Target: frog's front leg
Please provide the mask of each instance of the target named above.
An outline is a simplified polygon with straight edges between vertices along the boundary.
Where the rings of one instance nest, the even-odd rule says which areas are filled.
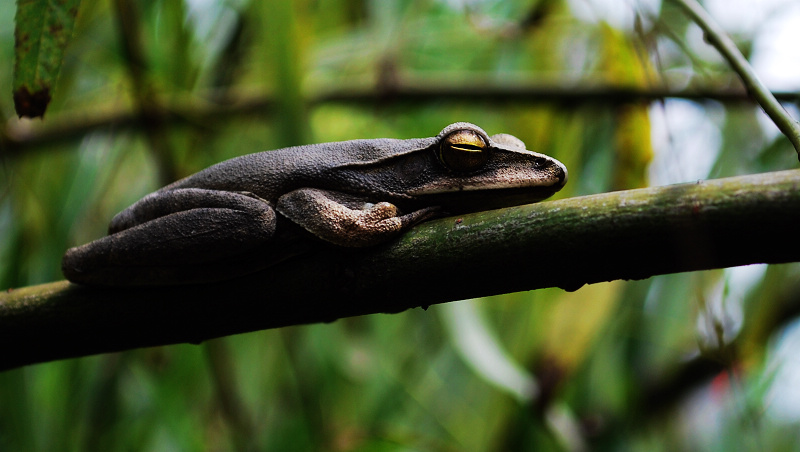
[[[222,280],[253,272],[268,265],[274,257],[264,252],[275,232],[276,216],[274,209],[266,201],[249,194],[190,188],[156,192],[147,196],[115,217],[110,224],[110,235],[90,243],[67,250],[62,262],[63,272],[68,279],[74,282],[100,285],[163,285],[199,283]]]
[[[404,214],[394,205],[387,202],[369,203],[357,197],[333,191],[308,188],[303,188],[287,193],[278,199],[276,209],[282,215],[322,239],[340,246],[353,247],[371,246],[385,241],[416,224],[434,216],[440,211],[440,207],[430,207]]]

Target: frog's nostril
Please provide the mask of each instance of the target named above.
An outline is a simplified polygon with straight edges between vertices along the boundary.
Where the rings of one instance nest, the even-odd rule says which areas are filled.
[[[560,166],[558,175],[561,186],[565,185],[568,179],[568,172],[566,168],[562,165]]]

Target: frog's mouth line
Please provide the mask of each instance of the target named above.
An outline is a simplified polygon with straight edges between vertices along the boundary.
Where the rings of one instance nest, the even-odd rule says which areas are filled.
[[[522,181],[518,183],[508,182],[501,182],[490,184],[442,187],[422,189],[414,191],[409,191],[409,195],[416,197],[421,197],[431,195],[443,195],[461,193],[469,193],[464,196],[471,196],[472,193],[480,193],[485,192],[498,193],[521,190],[535,191],[541,189],[553,188],[554,192],[560,190],[564,184],[557,179],[546,181],[537,181],[533,183],[530,181]]]
[[[548,198],[560,190],[563,185],[557,183],[546,186],[509,187],[505,186],[501,189],[487,189],[482,187],[470,190],[428,193],[414,197],[414,201],[398,202],[402,209],[416,209],[429,206],[441,206],[446,213],[455,214],[479,211],[535,203]]]
[[[547,191],[551,194],[558,191],[566,185],[568,178],[568,172],[562,164],[555,164],[541,173],[541,177],[525,177],[512,173],[504,174],[500,172],[485,180],[472,180],[466,179],[463,184],[458,184],[458,181],[450,181],[450,183],[432,184],[406,192],[413,197],[422,197],[434,195],[442,195],[463,193],[463,196],[473,196],[473,193],[480,192],[505,193],[514,190]]]

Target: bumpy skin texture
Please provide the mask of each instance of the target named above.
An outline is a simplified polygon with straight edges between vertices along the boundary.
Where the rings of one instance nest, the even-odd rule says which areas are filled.
[[[454,214],[539,201],[550,196],[566,184],[567,169],[555,159],[525,150],[524,143],[511,135],[501,134],[490,137],[478,127],[468,123],[454,123],[444,129],[437,137],[418,139],[373,139],[309,145],[251,154],[222,162],[149,194],[111,219],[108,236],[67,251],[61,264],[66,277],[75,283],[123,286],[193,284],[225,280],[265,268],[313,246],[299,228],[335,245],[352,247],[369,246],[388,240],[419,222],[444,213]]]

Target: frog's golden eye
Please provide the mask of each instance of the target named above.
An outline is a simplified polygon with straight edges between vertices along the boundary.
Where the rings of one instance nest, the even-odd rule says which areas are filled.
[[[448,169],[459,172],[465,172],[477,170],[485,164],[489,156],[489,148],[484,138],[474,131],[466,129],[462,129],[451,133],[442,139],[439,149],[438,156],[440,160]]]

